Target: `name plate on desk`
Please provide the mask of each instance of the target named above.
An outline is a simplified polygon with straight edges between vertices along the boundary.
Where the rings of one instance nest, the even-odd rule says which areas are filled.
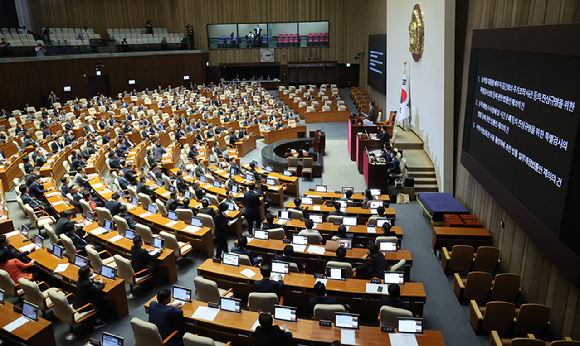
[[[292,242],[288,239],[283,239],[283,243],[289,244]]]
[[[332,326],[332,322],[327,320],[319,320],[319,325],[322,326],[326,327],[330,327]]]
[[[221,263],[221,259],[219,258],[214,258],[213,261],[215,263]]]

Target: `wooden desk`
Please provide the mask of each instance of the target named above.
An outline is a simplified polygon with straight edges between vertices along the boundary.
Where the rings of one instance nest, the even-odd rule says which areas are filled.
[[[433,234],[432,247],[433,251],[441,250],[442,247],[446,247],[450,250],[455,245],[471,245],[476,249],[480,246],[488,246],[492,245],[492,235],[487,229],[483,228],[455,227],[434,227]]]
[[[197,268],[198,274],[208,279],[216,281],[219,287],[227,289],[232,288],[237,297],[247,297],[253,290],[253,281],[263,279],[258,268],[241,265],[237,267],[214,263],[212,259],[208,259]],[[352,312],[376,316],[379,310],[380,302],[380,296],[389,294],[373,293],[366,293],[366,285],[370,280],[348,279],[344,281],[332,280],[327,281],[326,289],[329,296],[334,297],[342,304],[349,304]],[[295,306],[307,312],[309,298],[315,296],[313,289],[316,279],[311,274],[290,273],[284,279],[284,287],[282,293],[284,297],[284,305]],[[401,286],[401,298],[410,301],[412,311],[422,317],[423,307],[426,301],[426,294],[422,283],[408,282]],[[250,279],[239,273],[247,268],[256,274]]]
[[[5,163],[0,166],[0,178],[4,191],[10,191],[15,186],[14,182],[14,178],[20,179],[23,175],[19,167],[19,163],[23,163],[23,157],[28,155],[26,152],[20,155],[16,154],[15,158],[12,158],[10,164],[6,165]]]
[[[388,164],[384,163],[372,162],[374,163],[369,162],[369,157],[364,151],[362,159],[363,173],[367,186],[371,188],[378,188],[382,191],[389,191],[388,169]]]
[[[56,344],[52,322],[39,317],[38,321],[30,321],[11,332],[6,331],[4,328],[0,328],[0,336],[17,344],[32,346],[56,346]],[[0,305],[0,325],[3,327],[21,317],[21,314],[14,312],[14,305],[9,302],[5,301],[4,305]]]
[[[222,151],[226,149],[227,145],[225,142],[225,138],[226,134],[222,133],[218,136],[215,136],[211,138],[206,139],[207,144],[207,148],[209,148],[213,149],[213,148],[216,142],[217,143],[220,150],[222,150]]]
[[[370,240],[374,241],[377,236],[381,235],[383,229],[376,229],[375,226],[376,233],[368,232],[366,225],[360,225],[356,226],[349,227],[348,233],[354,234],[353,244],[356,240],[360,241],[360,244],[365,245]],[[315,224],[315,229],[319,231],[323,237],[323,239],[329,239],[337,233],[340,226],[329,222],[324,222],[320,224]],[[290,219],[282,226],[287,230],[291,230],[297,232],[305,228],[305,223],[298,219]],[[391,231],[395,232],[401,241],[403,238],[403,233],[400,226],[392,226]],[[275,218],[273,223],[278,223],[279,219]],[[291,234],[286,232],[289,239]]]
[[[68,146],[58,154],[53,156],[40,168],[39,172],[41,176],[46,177],[52,177],[56,182],[60,182],[60,179],[67,173],[64,168],[63,163],[72,154],[72,150],[79,149],[85,141],[84,142],[84,138],[78,141],[76,145],[72,146]],[[71,181],[72,183],[72,176]]]
[[[364,135],[356,135],[356,150],[357,152],[356,161],[359,173],[364,174],[364,158],[367,156],[365,148],[366,149],[370,150],[382,148],[382,142],[377,139],[371,139]],[[369,187],[374,188],[373,186],[368,185]],[[383,179],[387,180],[386,177]]]
[[[339,200],[345,195],[341,192],[334,192],[330,191],[324,192],[319,192],[312,190],[314,189],[310,189],[303,194],[306,196],[311,196],[309,195],[317,196],[321,196],[325,200]],[[366,197],[361,193],[354,193],[351,197],[352,200],[361,202]],[[388,194],[383,194],[378,196],[377,200],[385,201],[387,208],[390,202],[390,198]]]
[[[256,140],[258,136],[255,134],[249,138],[242,141],[235,142],[235,146],[238,152],[238,157],[243,157],[250,152],[255,149],[256,149]]]
[[[298,177],[292,176],[289,177],[279,173],[275,172],[270,172],[260,167],[256,167],[255,170],[265,178],[269,176],[272,177],[278,178],[279,182],[286,185],[287,189],[286,188],[285,193],[290,193],[298,197],[300,194],[299,183],[300,179]],[[249,164],[243,164],[242,167],[246,169],[250,169]]]
[[[351,216],[356,215],[358,218],[358,224],[366,224],[369,217],[373,215],[370,208],[368,209],[364,209],[361,207],[347,207],[345,210],[346,213]],[[306,205],[302,204],[301,207],[311,213],[321,214],[327,216],[330,212],[335,211],[335,207],[329,207],[325,204],[321,205]],[[395,219],[396,215],[394,208],[385,208],[385,217]],[[292,201],[286,205],[286,208],[294,208],[295,206],[294,202]]]
[[[14,226],[12,218],[11,218],[7,208],[7,202],[3,187],[4,186],[0,185],[0,202],[2,206],[0,209],[0,234],[3,234],[14,231]]]
[[[56,188],[51,180],[42,183],[45,189],[53,189],[51,192],[44,193],[45,197],[57,215],[62,215],[64,211],[69,210],[74,210],[75,208],[72,203],[65,202],[59,189]],[[46,177],[42,179],[47,179]]]
[[[265,144],[270,144],[281,140],[297,138],[299,137],[299,133],[303,134],[302,137],[304,137],[306,132],[306,126],[296,126],[294,127],[289,127],[284,129],[265,131],[262,132],[264,139]]]
[[[356,141],[356,137],[358,133],[362,133],[366,132],[371,133],[378,133],[379,131],[378,126],[370,126],[358,125],[354,124],[350,119],[348,122],[349,126],[348,127],[348,148],[350,155],[351,161],[356,161],[357,154]]]
[[[304,115],[305,123],[314,123],[335,122],[342,122],[347,121],[351,113],[349,110],[341,111],[325,111],[305,112]]]

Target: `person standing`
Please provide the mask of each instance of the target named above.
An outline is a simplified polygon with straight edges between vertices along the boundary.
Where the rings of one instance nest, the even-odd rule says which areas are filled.
[[[35,49],[37,58],[38,57],[44,57],[46,52],[46,49],[39,43],[37,47]]]
[[[228,224],[227,219],[226,212],[228,209],[228,205],[225,203],[221,203],[218,208],[218,211],[213,217],[215,227],[214,230],[215,242],[217,246],[216,253],[216,258],[222,258],[222,252],[228,253],[228,246],[226,237]]]
[[[254,223],[255,223],[257,229],[261,229],[261,215],[260,211],[261,201],[257,193],[254,191],[255,187],[254,183],[250,183],[246,192],[244,192],[245,210],[245,215],[248,225],[248,233],[253,235]]]

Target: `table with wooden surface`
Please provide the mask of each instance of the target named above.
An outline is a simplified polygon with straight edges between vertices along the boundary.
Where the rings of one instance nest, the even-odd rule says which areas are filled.
[[[15,154],[13,159],[11,157],[10,163],[6,165],[6,161],[0,165],[0,178],[4,191],[8,191],[12,190],[15,186],[14,179],[23,177],[23,174],[19,167],[19,163],[23,163],[23,157],[28,155],[26,152],[21,154]]]
[[[44,195],[48,202],[57,215],[63,216],[64,211],[71,210],[75,210],[74,203],[65,201],[60,191],[54,184],[52,180],[42,182],[44,189],[52,189],[48,192],[44,193]],[[46,180],[51,178],[42,178]]]
[[[185,321],[185,331],[210,337],[215,340],[225,342],[230,341],[235,345],[247,346],[256,344],[256,337],[255,332],[252,328],[258,319],[260,313],[246,310],[236,313],[220,310],[213,321],[209,321],[192,317],[198,307],[208,307],[207,303],[192,299],[191,303],[186,303],[181,307]],[[320,326],[318,321],[307,319],[297,319],[297,322],[289,322],[275,321],[276,325],[286,325],[292,334],[293,342],[311,346],[329,345],[336,340],[341,340],[341,328]],[[391,346],[390,340],[387,333],[381,332],[381,328],[372,326],[360,326],[360,330],[355,330],[356,345],[375,346]],[[416,335],[416,339],[419,346],[445,346],[441,331],[425,330],[422,335]],[[155,297],[145,304],[145,310],[149,314],[149,305],[157,299]]]
[[[366,132],[371,133],[379,133],[379,128],[373,124],[372,126],[360,125],[355,124],[352,120],[348,120],[348,148],[350,155],[351,161],[356,161],[357,155],[357,142],[356,140],[357,134]],[[391,133],[391,131],[388,132]]]
[[[241,141],[236,142],[234,143],[239,157],[243,157],[250,152],[255,149],[256,149],[256,140],[258,136],[255,134],[248,138],[245,138]]]
[[[302,134],[301,137],[305,137],[306,131],[306,126],[293,126],[295,127],[290,127],[277,130],[263,131],[262,134],[264,136],[264,140],[265,144],[270,144],[281,140],[299,138],[299,134]]]
[[[370,208],[354,207],[348,207],[340,209],[350,216],[357,216],[358,220],[358,224],[366,224],[370,216],[375,215]],[[310,213],[321,214],[324,216],[328,216],[330,212],[335,211],[334,206],[330,207],[325,204],[321,204],[307,205],[301,204],[302,208]],[[396,213],[394,208],[385,208],[385,217],[395,220],[396,218]],[[286,205],[286,208],[296,208],[293,200]]]
[[[308,191],[304,192],[304,196],[309,196],[311,195],[316,196],[320,196],[324,200],[339,200],[345,196],[341,191],[336,191],[318,192],[313,189],[309,189]],[[372,200],[384,201],[387,208],[390,203],[390,198],[388,194],[382,194]],[[350,198],[351,199],[356,202],[362,202],[365,197],[363,193],[353,193]]]
[[[351,113],[349,110],[341,111],[335,110],[337,111],[318,111],[310,112],[306,111],[304,114],[305,123],[314,123],[335,122],[342,122],[347,121]]]
[[[472,245],[476,250],[480,246],[492,246],[492,235],[486,228],[458,227],[434,227],[433,232],[432,248],[435,252],[443,247],[450,249],[455,245]]]
[[[227,148],[227,144],[225,142],[225,137],[228,133],[222,133],[211,138],[207,138],[206,141],[207,143],[206,148],[212,149],[212,153],[215,143],[219,144],[218,145],[218,148],[223,151]]]
[[[64,256],[60,259],[52,255],[45,246],[45,248],[31,252],[27,257],[35,261],[35,267],[39,268],[48,275],[61,281],[63,285],[64,290],[72,293],[76,292],[76,283],[78,279],[78,267],[69,263],[69,259]],[[109,309],[116,312],[117,318],[119,321],[129,314],[125,286],[125,282],[119,278],[112,280],[102,277],[105,286],[103,292],[106,298]],[[26,238],[17,231],[6,235],[10,241],[10,245],[17,250],[24,246],[32,244],[30,241],[24,242]],[[59,264],[68,264],[67,269],[58,273],[53,272]]]
[[[174,142],[167,146],[166,148],[166,152],[164,155],[163,153],[162,162],[163,167],[168,169],[169,170],[175,167],[177,163],[180,159],[181,158],[180,151],[181,150],[180,145],[178,142]]]
[[[52,177],[56,182],[60,182],[61,178],[67,173],[64,167],[63,162],[71,155],[73,150],[78,150],[85,142],[84,138],[81,138],[76,144],[67,146],[59,153],[54,155],[48,159],[46,163],[40,168],[39,172],[42,177]],[[52,150],[48,151],[52,153]]]
[[[357,152],[356,161],[359,173],[364,174],[364,159],[367,155],[367,150],[381,149],[383,146],[382,141],[378,139],[374,139],[370,138],[366,134],[362,135],[356,135],[356,150]],[[369,185],[369,187],[375,187],[370,185]]]
[[[253,285],[254,281],[263,279],[259,268],[243,265],[237,267],[213,262],[212,258],[208,259],[197,268],[198,275],[217,282],[219,288],[226,289],[233,288],[235,296],[244,299],[253,291]],[[326,288],[328,296],[336,298],[340,304],[347,304],[351,306],[350,311],[354,313],[366,313],[376,316],[380,308],[380,297],[388,295],[387,290],[382,293],[367,293],[366,285],[370,280],[355,279],[333,280],[329,279],[326,284]],[[289,273],[284,278],[284,287],[280,294],[284,297],[284,305],[295,306],[304,312],[308,311],[308,300],[316,295],[313,288],[317,280],[314,275],[302,273]],[[412,312],[422,317],[424,305],[426,301],[426,294],[422,283],[407,282],[400,286],[402,300],[410,302]],[[240,273],[247,269],[256,273],[250,278]]]
[[[52,322],[39,317],[37,321],[27,320],[29,321],[11,332],[9,332],[3,328],[0,328],[0,337],[3,339],[9,340],[18,345],[37,346],[56,346],[56,342]],[[3,327],[23,316],[22,315],[14,311],[14,305],[7,301],[0,305],[0,326]]]
[[[263,178],[272,177],[277,178],[281,184],[285,184],[286,188],[285,193],[293,194],[298,197],[300,193],[299,184],[300,179],[295,176],[286,176],[277,172],[270,172],[260,167],[256,167],[255,169],[257,173],[259,173]],[[251,169],[248,163],[241,165],[242,168],[247,169]]]

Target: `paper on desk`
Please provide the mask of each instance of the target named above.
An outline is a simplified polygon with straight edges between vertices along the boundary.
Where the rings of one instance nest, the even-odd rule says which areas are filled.
[[[99,227],[92,230],[88,232],[94,235],[99,235],[107,231],[107,230],[101,227]]]
[[[390,340],[390,344],[393,346],[418,346],[418,343],[415,335],[413,334],[391,333],[389,335]]]
[[[241,274],[249,278],[250,278],[257,274],[256,273],[249,269],[245,269],[239,273]]]
[[[370,227],[367,227],[367,233],[376,233],[376,227],[372,226],[368,226]]]
[[[61,200],[62,201],[57,201],[52,203],[53,206],[59,205],[65,203],[65,202]]]
[[[388,290],[388,284],[382,284],[366,283],[366,293],[374,293],[387,294]],[[382,287],[382,291],[379,292],[380,287]]]
[[[170,227],[171,227],[178,223],[178,221],[171,221],[167,223],[166,222],[165,226]]]
[[[342,345],[356,345],[355,330],[345,329],[341,329],[341,341]]]
[[[251,328],[252,331],[255,331],[258,326],[260,326],[259,321],[260,320],[256,320],[256,321]]]
[[[52,271],[55,273],[63,272],[67,269],[69,264],[67,263],[63,264],[58,264],[56,268]]]
[[[98,191],[102,194],[109,193],[113,191],[109,189],[105,189]]]
[[[292,244],[293,248],[294,251],[301,252],[305,252],[306,246],[307,245],[300,245]]]
[[[30,321],[28,318],[24,317],[20,317],[14,321],[3,327],[6,331],[11,332],[12,332],[19,327]]]
[[[309,246],[307,251],[308,253],[312,253],[320,255],[322,255],[325,253],[325,249],[324,247],[316,246],[310,245],[312,246]]]
[[[16,231],[14,231],[4,234],[7,238],[11,237],[20,233],[19,232],[17,229]]]
[[[89,178],[95,178],[99,176],[97,173],[91,173],[93,174],[89,174],[88,177]],[[95,185],[92,186],[95,187]]]
[[[19,251],[22,252],[29,251],[33,251],[31,250],[37,247],[33,242],[33,244],[29,244],[19,248]]]
[[[140,214],[139,217],[143,218],[153,215],[149,212],[145,212],[147,213]]]
[[[103,186],[103,185],[102,183],[98,183],[93,185],[92,184],[92,188],[97,189]]]
[[[123,236],[122,235],[119,235],[115,236],[109,239],[110,240],[108,241],[113,243],[121,239],[123,239]]]
[[[46,197],[51,197],[58,194],[58,192],[50,192],[52,193],[48,193],[47,192]]]
[[[219,312],[219,309],[211,308],[203,306],[199,306],[196,310],[192,316],[193,318],[200,319],[208,321],[213,321]]]
[[[166,197],[170,196],[170,192],[168,192],[161,194],[163,197]]]
[[[315,284],[319,282],[321,282],[326,286],[327,284],[328,279],[327,281],[327,279],[317,278]]]
[[[313,210],[316,211],[320,211],[321,209],[321,207],[319,206],[313,206]]]
[[[281,225],[285,225],[287,221],[288,220],[280,219],[276,222],[276,224]]]
[[[191,226],[187,226],[182,230],[185,232],[191,233],[195,233],[201,229],[202,228],[195,226],[193,226],[189,225]]]

